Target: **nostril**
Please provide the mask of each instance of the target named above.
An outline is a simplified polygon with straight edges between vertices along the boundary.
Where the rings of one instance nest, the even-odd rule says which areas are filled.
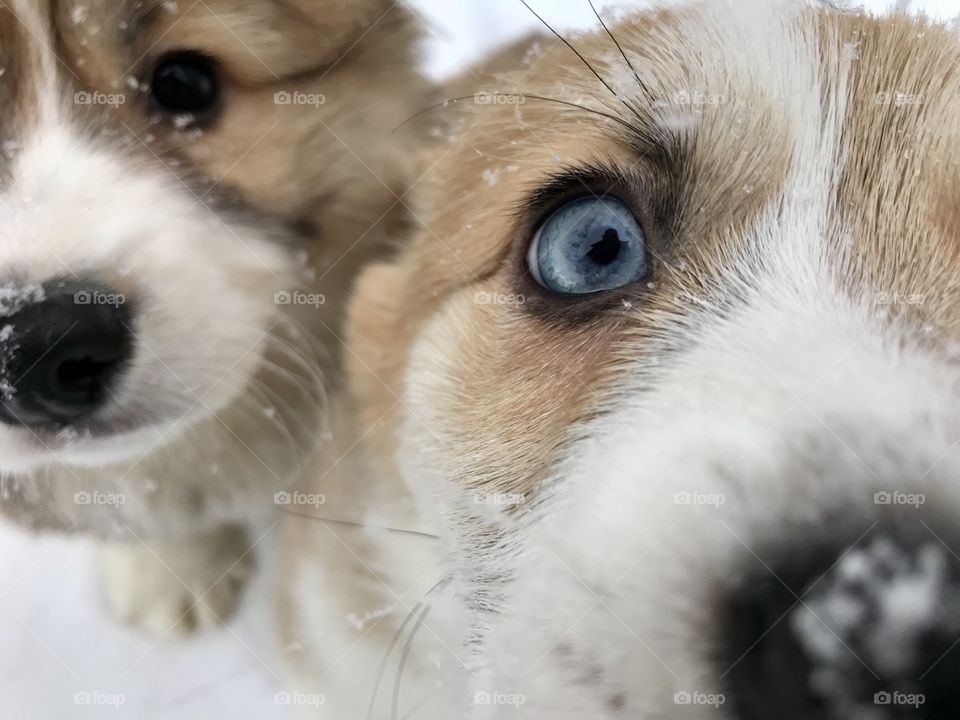
[[[109,359],[97,359],[91,356],[67,359],[55,367],[54,383],[59,393],[64,397],[93,398],[105,392],[113,374],[117,371],[120,359],[116,357]]]
[[[1,338],[3,360],[0,386],[4,389],[0,420],[9,424],[31,425],[70,424],[88,417],[105,406],[132,354],[132,338],[130,312],[123,296],[97,285],[61,282],[45,288],[43,299],[18,308],[16,313],[4,319],[5,329]]]

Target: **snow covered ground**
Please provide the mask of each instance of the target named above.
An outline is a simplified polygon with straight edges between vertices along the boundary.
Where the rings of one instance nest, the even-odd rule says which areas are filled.
[[[78,540],[35,539],[8,528],[0,528],[0,717],[28,720],[90,719],[133,720],[207,720],[230,717],[239,720],[272,720],[291,717],[290,708],[274,703],[274,693],[281,690],[279,664],[270,647],[269,580],[260,577],[239,618],[230,628],[182,643],[156,643],[109,623],[101,613],[90,546]],[[429,33],[428,58],[433,72],[443,75],[494,46],[537,26],[536,22],[517,0],[414,0]],[[586,0],[532,0],[532,4],[560,29],[589,26],[595,22]],[[914,5],[942,15],[957,13],[957,0],[918,0]],[[865,4],[879,12],[894,1],[874,0]],[[265,547],[275,539],[275,530],[265,539]]]

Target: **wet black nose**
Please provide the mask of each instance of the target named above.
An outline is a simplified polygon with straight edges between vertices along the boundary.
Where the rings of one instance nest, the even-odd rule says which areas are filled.
[[[946,543],[958,536],[948,528],[941,531],[917,518],[868,525],[841,544],[815,539],[793,545],[781,560],[749,572],[738,583],[723,617],[720,669],[737,719],[752,720],[779,718],[786,720],[898,720],[902,718],[942,719],[960,714],[960,559]]]
[[[130,312],[124,296],[98,284],[60,282],[41,288],[5,291],[4,300],[10,314],[0,320],[0,422],[25,426],[66,425],[86,418],[104,406],[132,351]]]

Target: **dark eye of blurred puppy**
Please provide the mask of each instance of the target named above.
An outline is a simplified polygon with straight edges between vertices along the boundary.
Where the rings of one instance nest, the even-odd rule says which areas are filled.
[[[222,86],[216,61],[204,54],[192,51],[177,51],[160,59],[154,70],[151,83],[151,108],[155,112],[177,118],[186,118],[191,125],[209,122],[221,106]]]

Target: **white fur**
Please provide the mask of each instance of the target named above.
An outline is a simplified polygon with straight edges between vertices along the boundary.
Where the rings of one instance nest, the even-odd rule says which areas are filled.
[[[850,229],[832,225],[831,204],[845,157],[839,129],[845,113],[847,69],[856,49],[842,46],[834,57],[822,58],[815,29],[782,8],[749,5],[691,28],[693,45],[701,38],[705,62],[741,69],[736,81],[757,83],[770,95],[788,99],[794,168],[781,193],[736,244],[742,250],[720,285],[706,281],[707,293],[685,316],[653,318],[659,336],[622,351],[633,358],[613,396],[592,397],[602,416],[570,431],[579,440],[546,486],[550,489],[531,516],[498,519],[504,544],[480,551],[475,539],[480,520],[451,480],[457,473],[456,446],[437,434],[435,414],[448,390],[447,349],[456,342],[455,312],[429,322],[412,351],[407,379],[409,412],[400,455],[406,481],[446,515],[458,562],[451,568],[470,599],[483,589],[484,577],[501,571],[513,578],[502,602],[478,610],[473,626],[450,629],[465,639],[478,631],[482,639],[463,696],[448,716],[502,719],[519,715],[528,719],[728,717],[722,708],[675,704],[675,692],[720,693],[722,683],[709,659],[712,616],[710,589],[722,584],[743,559],[781,539],[785,519],[815,527],[839,507],[866,513],[877,491],[922,492],[948,507],[960,507],[960,493],[954,481],[960,457],[952,448],[958,424],[956,384],[945,359],[923,349],[921,338],[879,320],[871,288],[845,288],[839,275],[850,251]],[[678,492],[717,499],[716,505],[682,505]]]
[[[276,512],[272,493],[294,482],[315,447],[324,396],[318,338],[299,331],[274,294],[305,286],[305,271],[288,246],[286,229],[211,208],[208,198],[190,186],[176,161],[112,117],[113,127],[92,126],[75,104],[68,73],[52,54],[45,4],[16,3],[16,17],[28,37],[32,61],[6,72],[19,72],[30,105],[10,109],[14,136],[3,142],[10,177],[0,190],[0,330],[7,341],[3,353],[16,353],[17,310],[26,302],[41,299],[44,285],[59,280],[102,284],[120,295],[129,308],[134,351],[104,406],[79,426],[59,429],[0,425],[0,499],[4,512],[26,526],[93,533],[96,537],[123,540],[105,559],[106,595],[118,615],[160,635],[180,625],[213,624],[229,616],[239,599],[239,588],[250,562],[243,534],[225,525]],[[17,392],[17,377],[2,377],[2,391],[8,397]],[[195,548],[194,562],[180,562],[184,546]]]
[[[41,436],[26,429],[0,428],[0,461],[6,470],[22,470],[53,462],[99,465],[141,455],[164,436],[175,436],[198,418],[223,409],[235,397],[256,368],[277,311],[270,288],[284,284],[278,279],[294,277],[291,259],[251,229],[230,225],[210,212],[175,175],[142,157],[84,141],[62,118],[37,124],[16,154],[11,185],[0,197],[0,266],[15,271],[17,285],[37,285],[61,277],[102,278],[119,287],[131,287],[129,300],[135,303],[134,327],[136,352],[132,367],[97,423],[119,430],[100,437],[73,437],[68,432]]]

